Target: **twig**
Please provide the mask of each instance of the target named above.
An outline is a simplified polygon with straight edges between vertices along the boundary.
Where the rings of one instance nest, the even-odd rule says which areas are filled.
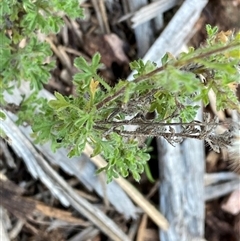
[[[15,162],[8,148],[7,149],[7,145],[2,138],[1,140],[0,138],[0,146],[4,154],[7,165],[11,168],[15,168],[16,166]]]
[[[130,241],[121,229],[100,210],[88,202],[76,193],[73,189],[47,162],[36,150],[32,144],[21,132],[14,124],[8,116],[4,121],[2,126],[3,130],[12,140],[12,146],[14,150],[16,150],[20,157],[21,155],[28,166],[29,170],[31,170],[31,174],[35,174],[34,178],[40,178],[45,184],[62,203],[67,206],[70,204],[80,213],[86,217],[112,239],[118,241],[127,240],[125,241]],[[20,148],[19,142],[24,147]],[[12,129],[8,128],[12,127]]]
[[[175,6],[178,2],[178,0],[170,0],[172,1],[166,0],[157,0],[159,1],[155,1],[143,7],[134,13],[134,15],[131,19],[133,23],[132,27],[134,28],[141,24],[150,20],[156,17],[159,17],[159,15],[161,16],[164,12],[170,9]]]
[[[101,184],[100,176],[95,176],[96,168],[93,163],[89,161],[88,157],[86,155],[82,155],[79,157],[68,158],[67,156],[68,150],[63,148],[59,149],[53,154],[49,143],[42,145],[37,145],[38,151],[44,154],[51,163],[59,166],[66,172],[70,175],[74,175],[89,191],[95,191],[102,198],[104,194],[103,188]],[[119,213],[123,214],[126,219],[131,218],[137,218],[138,214],[138,207],[135,206],[130,199],[114,180],[111,184],[106,186],[106,191],[107,197],[109,201],[115,208]],[[13,91],[14,95],[12,95],[5,93],[5,97],[6,101],[10,103],[13,102],[13,98],[15,103],[19,104],[21,100],[20,95],[25,94],[27,99],[30,92],[29,82],[23,82],[20,88],[15,88]],[[41,171],[36,168],[31,161],[31,155],[24,145],[23,146],[23,141],[14,141],[14,136],[9,139],[9,142],[14,142],[22,151],[28,158],[23,159],[27,164],[30,173],[36,178]],[[56,98],[46,90],[39,91],[39,96],[46,98],[49,100]],[[26,138],[31,139],[31,129],[26,127],[20,126],[21,131],[25,134]],[[56,194],[60,191],[55,185],[52,185],[50,189],[52,191]],[[14,127],[9,126],[9,131],[13,136],[16,130],[10,129]],[[17,117],[9,113],[15,121]],[[3,121],[1,124],[1,128],[3,128],[5,124]],[[49,179],[44,179],[44,175],[42,177],[45,181]],[[62,199],[64,205],[67,205]],[[16,136],[17,140],[20,139]]]
[[[136,38],[137,50],[138,56],[141,57],[147,52],[153,41],[153,29],[150,22],[145,22],[134,29],[135,37]],[[127,1],[129,8],[130,12],[133,12],[144,6],[145,6],[149,3],[148,2],[147,0],[139,0],[135,1]]]
[[[97,0],[91,0],[92,4],[93,4],[94,8],[97,18],[101,31],[103,34],[105,33],[104,24],[101,14],[101,12],[99,8],[99,1]]]
[[[93,240],[98,234],[99,236],[100,231],[97,229],[91,226],[92,227],[89,227],[80,232],[70,239],[68,239],[68,241],[72,241],[87,240]]]
[[[3,214],[5,210],[4,210],[2,206],[0,206],[0,240],[3,241],[10,241],[10,239],[7,232],[5,223],[3,219],[4,215],[5,214]]]
[[[233,44],[215,49],[198,55],[186,60],[178,60],[174,63],[171,64],[171,66],[176,67],[180,67],[194,62],[195,61],[199,59],[202,59],[211,55],[221,53],[227,50],[229,50],[233,48],[240,47],[240,44],[238,43],[234,44]],[[109,96],[107,97],[96,105],[97,110],[101,109],[104,106],[116,99],[121,95],[123,94],[126,89],[127,84],[124,86],[111,96]],[[154,70],[144,75],[140,76],[133,80],[136,83],[138,83],[145,80],[150,78],[154,76],[154,75],[163,71],[166,69],[167,65],[156,68],[155,70]]]
[[[232,180],[238,178],[238,175],[234,173],[230,172],[220,172],[216,173],[206,173],[204,176],[205,187],[206,186],[207,186],[215,184],[221,181],[227,181]]]
[[[131,184],[121,177],[120,177],[116,179],[116,181],[122,188],[131,198],[134,202],[138,204],[138,206],[142,208],[142,209],[158,226],[160,228],[163,230],[167,230],[168,226],[168,222],[162,214],[147,200],[146,200],[144,196],[134,188]],[[107,165],[106,161],[100,156],[96,156],[91,158],[91,159],[99,168],[103,167]],[[87,144],[85,148],[84,153],[86,153],[86,155],[90,157],[93,153],[93,149]]]
[[[240,179],[240,178],[237,178],[235,179],[225,183],[214,185],[207,186],[205,189],[205,198],[204,196],[205,201],[209,201],[223,196],[230,193],[231,192],[235,190],[239,189]]]
[[[9,236],[11,240],[16,239],[21,231],[23,226],[24,226],[25,222],[24,220],[19,219],[9,233]]]
[[[108,22],[106,10],[104,2],[104,0],[100,0],[99,3],[99,8],[102,14],[103,24],[104,24],[105,32],[106,34],[110,34],[110,30]]]

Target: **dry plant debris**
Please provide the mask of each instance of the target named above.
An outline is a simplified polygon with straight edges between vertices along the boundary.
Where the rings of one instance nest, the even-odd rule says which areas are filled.
[[[136,56],[137,51],[134,39],[134,33],[126,22],[117,23],[120,17],[124,15],[124,10],[130,7],[122,6],[120,1],[106,1],[106,7],[103,1],[84,1],[88,14],[88,20],[81,22],[65,19],[66,26],[58,36],[49,36],[49,41],[58,63],[58,68],[53,71],[51,82],[45,87],[51,91],[56,90],[66,94],[74,93],[71,81],[71,76],[76,70],[73,66],[73,56],[83,55],[90,59],[93,53],[91,46],[95,49],[103,52],[105,68],[102,72],[113,85],[116,79],[129,74],[126,65],[129,60]],[[8,143],[1,142],[1,172],[6,174],[11,182],[1,177],[1,204],[6,210],[10,221],[13,225],[11,231],[18,230],[17,236],[10,233],[5,235],[15,236],[15,240],[48,240],[53,241],[68,240],[75,241],[83,239],[84,234],[93,240],[105,240],[104,236],[97,230],[90,226],[89,222],[79,217],[72,217],[73,210],[62,211],[63,207],[59,204],[42,184],[33,180],[30,176],[27,176],[26,168],[20,159],[11,151],[11,139]],[[208,241],[237,240],[236,236],[239,232],[240,223],[238,191],[234,191],[224,202],[218,194],[213,201],[206,204],[206,237]],[[218,24],[225,30],[232,28],[229,16],[233,18],[234,28],[239,28],[239,18],[236,12],[240,6],[240,2],[236,0],[232,1],[215,1],[211,0],[203,12],[202,18],[214,25]],[[135,227],[132,237],[137,234],[137,240],[158,240],[157,228],[149,220],[145,214],[142,215],[140,225],[134,220],[129,224],[124,218],[120,219],[119,224],[126,231],[128,226]],[[230,171],[228,159],[234,159],[225,152],[218,154],[214,153],[206,146],[207,160],[207,172]],[[217,113],[214,107],[214,97],[210,96],[211,104],[209,111],[212,116],[217,115],[220,120],[232,119],[234,114],[225,112]],[[113,209],[108,212],[113,220],[118,220],[119,214]],[[152,185],[146,181],[139,188],[144,193]],[[119,44],[112,46],[107,40],[113,36]],[[201,33],[194,37],[193,41],[198,45],[201,41]],[[28,199],[24,196],[23,189],[19,187],[26,185]],[[53,224],[53,218],[65,221],[65,223]],[[203,30],[203,19],[196,27]],[[39,194],[42,198],[41,203],[34,198]],[[90,192],[82,186],[77,184],[85,193]],[[131,51],[124,52],[124,48],[130,46]],[[97,203],[104,210],[104,203]],[[65,238],[71,232],[72,239]],[[53,227],[53,231],[48,231],[48,227]],[[113,68],[114,63],[117,63],[117,69]],[[219,17],[217,10],[221,13],[223,17]],[[89,45],[82,46],[86,40]],[[153,40],[143,40],[148,43]],[[232,214],[227,214],[222,208]],[[60,169],[56,167],[57,171],[61,173]],[[238,143],[234,148],[239,148]],[[154,205],[159,205],[156,200]],[[68,174],[62,174],[67,178]],[[83,231],[78,229],[83,227]]]

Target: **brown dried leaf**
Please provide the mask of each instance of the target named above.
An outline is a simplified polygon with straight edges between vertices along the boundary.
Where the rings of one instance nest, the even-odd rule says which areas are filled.
[[[237,215],[240,211],[240,189],[238,190],[237,190],[231,193],[231,195],[230,195],[225,203],[221,205],[221,208],[225,211],[234,215]]]
[[[27,200],[23,201],[20,195],[21,189],[20,191],[19,187],[10,181],[6,179],[7,180],[0,178],[0,195],[1,205],[5,208],[11,213],[15,216],[23,220],[24,220],[31,215],[35,208],[35,204],[32,202]]]
[[[129,61],[123,50],[124,43],[118,36],[114,34],[99,35],[95,35],[91,34],[93,35],[88,35],[84,40],[84,48],[87,53],[92,56],[98,51],[101,55],[101,59],[102,63],[104,63],[106,67],[111,68],[111,67],[114,61],[115,62],[120,65],[124,64],[129,62]]]

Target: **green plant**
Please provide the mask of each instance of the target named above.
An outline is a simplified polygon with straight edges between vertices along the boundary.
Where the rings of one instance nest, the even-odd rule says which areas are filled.
[[[45,63],[47,57],[53,55],[50,46],[45,42],[38,41],[38,33],[48,34],[51,33],[57,33],[63,24],[62,15],[66,14],[71,17],[83,17],[82,9],[78,8],[78,0],[66,1],[68,2],[53,0],[54,1],[38,0],[33,1],[29,0],[7,0],[5,1],[1,1],[0,6],[0,56],[1,54],[0,71],[1,89],[10,91],[16,83],[20,85],[22,80],[29,81],[31,88],[37,91],[41,89],[43,84],[48,82],[50,75],[50,70],[55,66],[55,62]],[[26,41],[26,45],[22,47],[20,43],[24,40]],[[3,93],[0,96],[1,103],[4,102]]]
[[[31,88],[36,91],[29,97],[24,99],[17,108],[19,118],[18,123],[26,122],[32,126],[33,134],[37,143],[51,141],[53,150],[62,147],[68,148],[70,157],[81,154],[87,142],[95,149],[93,155],[102,154],[108,162],[107,166],[98,171],[106,171],[108,182],[120,175],[126,177],[131,173],[137,182],[150,156],[147,152],[147,148],[141,141],[142,137],[153,136],[161,136],[172,144],[179,142],[184,138],[191,138],[204,139],[216,150],[221,146],[229,144],[232,135],[217,136],[213,134],[217,124],[216,120],[210,121],[207,117],[203,122],[195,121],[194,119],[199,108],[198,102],[202,101],[204,105],[208,105],[208,93],[211,89],[217,94],[217,109],[231,108],[239,110],[238,101],[230,85],[239,80],[239,52],[240,32],[234,35],[229,32],[218,32],[218,29],[207,25],[208,38],[205,45],[198,49],[189,48],[189,52],[180,54],[177,59],[168,52],[162,59],[162,66],[158,67],[153,63],[149,61],[145,64],[141,59],[130,64],[131,69],[136,71],[133,81],[120,80],[114,87],[109,86],[98,73],[100,62],[100,55],[96,53],[89,64],[83,57],[76,58],[74,64],[80,71],[73,77],[76,90],[76,96],[64,96],[59,93],[55,93],[56,99],[49,102],[42,98],[37,98],[37,93],[47,81],[49,77],[49,71],[54,67],[54,63],[44,63],[46,57],[51,55],[51,50],[47,44],[38,40],[36,31],[40,31],[46,34],[58,31],[62,23],[59,12],[67,14],[71,17],[82,17],[82,10],[72,12],[72,9],[77,9],[77,1],[62,2],[64,1],[24,0],[20,1],[8,1],[0,4],[0,9],[3,14],[0,24],[1,32],[1,48],[2,61],[0,66],[1,87],[6,91],[11,92],[15,80],[20,86],[22,79],[30,81]],[[1,94],[1,106],[6,109],[11,109],[11,104],[6,102]],[[22,49],[19,45],[23,38],[28,42]],[[172,126],[180,125],[181,129],[178,133]],[[37,106],[38,111],[37,116],[35,112]],[[7,67],[11,65],[11,70]]]

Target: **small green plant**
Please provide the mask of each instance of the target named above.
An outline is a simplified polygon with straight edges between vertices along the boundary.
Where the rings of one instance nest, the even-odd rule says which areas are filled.
[[[0,68],[1,88],[9,92],[16,83],[20,85],[22,80],[30,81],[30,86],[35,91],[29,98],[24,98],[19,106],[14,109],[18,111],[19,118],[18,123],[26,122],[32,126],[33,134],[37,143],[51,142],[53,151],[61,147],[69,148],[69,157],[80,155],[85,148],[86,142],[94,148],[93,156],[101,153],[109,163],[97,172],[106,171],[108,182],[120,175],[126,178],[130,173],[136,181],[140,181],[140,175],[150,157],[141,138],[151,136],[160,136],[166,139],[170,144],[181,142],[183,138],[205,139],[216,151],[220,147],[229,144],[232,135],[215,136],[214,132],[217,122],[206,117],[204,122],[195,121],[194,119],[199,108],[199,100],[208,105],[208,92],[212,89],[217,97],[217,109],[227,108],[240,109],[231,84],[239,80],[239,59],[240,33],[218,32],[218,28],[207,25],[208,38],[205,45],[198,49],[189,48],[188,53],[182,53],[176,58],[169,53],[163,56],[161,68],[149,61],[145,63],[141,60],[135,61],[130,64],[131,69],[136,71],[133,81],[120,80],[114,87],[109,86],[98,73],[100,62],[100,55],[96,53],[89,64],[83,57],[76,58],[74,64],[80,71],[72,77],[77,92],[75,96],[64,96],[59,93],[55,93],[56,100],[48,101],[42,98],[37,98],[37,93],[48,80],[50,70],[54,67],[54,63],[45,63],[46,57],[51,55],[50,47],[45,43],[38,40],[37,35],[38,31],[45,33],[57,32],[62,24],[61,15],[66,14],[71,17],[82,17],[82,10],[77,7],[78,1],[65,1],[24,0],[20,1],[6,1],[0,4],[0,9],[3,14],[0,23],[1,34],[0,53],[2,57]],[[5,102],[3,92],[0,97],[2,107],[8,110],[11,103]],[[22,49],[19,44],[24,38],[27,43]],[[181,131],[177,133],[173,127],[177,125],[181,127]]]

